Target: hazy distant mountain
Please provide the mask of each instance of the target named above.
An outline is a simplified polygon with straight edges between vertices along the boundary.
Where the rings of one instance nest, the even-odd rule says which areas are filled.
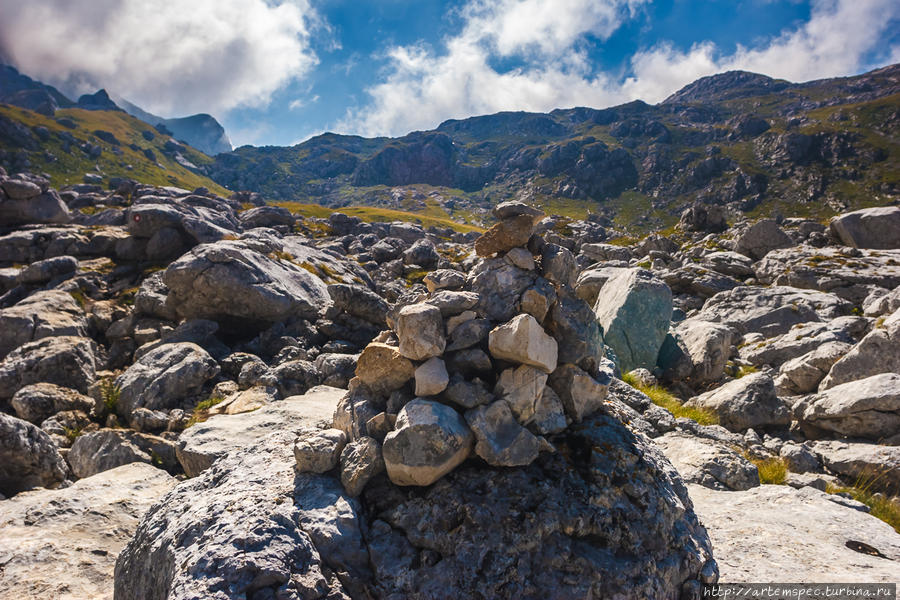
[[[56,109],[72,106],[74,103],[53,87],[34,80],[23,74],[13,67],[5,64],[0,64],[0,103],[10,104],[28,109],[46,115],[52,116]]]
[[[157,116],[144,110],[123,98],[117,98],[117,104],[130,114],[151,125],[161,124],[176,138],[187,143],[211,156],[224,152],[231,152],[233,147],[224,129],[213,116],[203,113],[181,118],[174,118],[168,119]]]

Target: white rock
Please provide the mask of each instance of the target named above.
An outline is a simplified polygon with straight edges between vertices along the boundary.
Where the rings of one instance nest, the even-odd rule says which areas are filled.
[[[558,352],[557,341],[546,333],[538,322],[531,315],[520,314],[507,323],[492,330],[489,335],[489,349],[492,355],[496,358],[536,367],[547,373],[551,372],[556,368]]]

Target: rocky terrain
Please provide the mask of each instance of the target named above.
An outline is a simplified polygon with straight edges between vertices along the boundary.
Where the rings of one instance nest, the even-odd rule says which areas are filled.
[[[489,230],[469,233],[402,222],[368,222],[335,211],[326,218],[299,217],[248,192],[229,196],[118,180],[112,189],[78,184],[56,189],[41,174],[0,173],[0,597],[69,598],[693,598],[714,581],[893,581],[900,557],[900,282],[900,206],[890,205],[844,213],[825,224],[801,218],[727,221],[721,206],[696,203],[685,210],[674,233],[610,244],[618,232],[593,220],[571,220],[514,200],[495,205]]]

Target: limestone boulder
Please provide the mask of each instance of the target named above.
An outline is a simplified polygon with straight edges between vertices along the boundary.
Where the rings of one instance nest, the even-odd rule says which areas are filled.
[[[518,423],[508,404],[503,401],[495,401],[489,405],[477,407],[466,412],[466,420],[475,438],[474,453],[491,465],[507,467],[528,465],[536,459],[541,448],[539,439]]]
[[[385,465],[382,455],[381,445],[373,437],[363,436],[357,440],[351,441],[344,446],[340,456],[340,478],[344,489],[349,496],[354,497],[358,496],[372,478],[385,470]]]
[[[6,356],[0,363],[0,399],[9,399],[21,388],[36,383],[50,383],[85,393],[94,381],[96,370],[96,345],[88,338],[72,336],[58,336],[45,338],[24,344]]]
[[[689,319],[679,323],[675,329],[676,333],[684,343],[691,363],[691,369],[690,378],[693,383],[700,384],[717,380],[723,376],[725,367],[729,357],[733,336],[732,328],[716,323],[694,319]]]
[[[598,411],[602,407],[612,380],[610,373],[604,370],[599,372],[597,379],[573,364],[560,365],[551,375],[549,385],[561,401],[569,418],[577,423]]]
[[[863,209],[834,217],[829,224],[830,229],[845,245],[857,248],[870,248],[885,249],[900,248],[900,207],[894,206],[887,206]]]
[[[830,472],[844,478],[847,482],[895,496],[900,490],[900,446],[889,446],[840,440],[826,440],[812,443],[812,451]]]
[[[186,399],[199,393],[206,382],[220,372],[218,364],[205,350],[196,344],[183,342],[183,343],[164,344],[145,354],[116,379],[115,383],[120,389],[117,411],[122,417],[129,418],[133,410],[137,408],[159,409],[164,408],[176,408]]]
[[[835,386],[805,398],[794,407],[794,415],[802,425],[807,425],[813,428],[807,433],[815,436],[815,429],[822,430],[845,436],[876,440],[895,435],[900,429],[900,375],[893,373],[884,373]]]
[[[347,442],[347,436],[343,431],[335,429],[316,430],[312,429],[302,432],[294,444],[294,454],[297,471],[301,473],[324,473],[333,469],[339,462],[341,454]]]
[[[399,342],[399,353],[408,358],[414,360],[423,360],[436,356],[440,356],[446,348],[446,341],[444,325],[440,309],[430,304],[420,303],[402,307],[398,314],[396,324],[396,331]]]
[[[503,253],[513,248],[526,245],[534,230],[534,217],[527,215],[519,215],[503,219],[489,229],[475,241],[475,251],[478,256],[487,257],[497,253]]]
[[[722,490],[745,490],[758,486],[760,482],[757,467],[725,444],[712,440],[699,438],[680,432],[671,432],[653,439],[687,483],[695,483],[708,488]]]
[[[655,366],[658,354],[670,326],[672,314],[672,292],[666,284],[644,269],[630,269],[616,274],[606,282],[600,291],[594,306],[596,318],[602,330],[604,343],[613,349],[620,362],[620,368],[626,372],[640,367],[651,368]]]
[[[35,487],[57,487],[66,477],[69,469],[49,435],[34,425],[12,416],[0,412],[0,494],[7,497]]]
[[[470,271],[467,278],[467,282],[471,291],[479,294],[480,299],[476,311],[481,316],[496,321],[507,321],[520,312],[521,305],[520,300],[524,291],[533,285],[536,278],[534,271],[520,268],[501,258],[480,260]]]
[[[821,384],[819,389],[824,390],[881,373],[891,373],[900,374],[900,308],[870,332],[843,356],[833,364]]]
[[[416,396],[434,396],[439,394],[444,391],[449,383],[449,377],[446,366],[443,360],[437,357],[432,357],[420,365],[415,370],[415,392]]]
[[[494,396],[506,402],[519,423],[525,425],[529,423],[534,419],[544,395],[548,374],[539,369],[528,365],[521,365],[516,368],[505,369],[501,374],[494,389]]]
[[[175,447],[173,442],[157,436],[121,429],[101,429],[101,430],[83,434],[77,437],[66,457],[76,477],[85,478],[110,469],[136,462],[151,464],[159,468],[166,468],[171,471],[177,471],[178,465],[175,454]]]
[[[752,373],[689,400],[687,406],[710,409],[716,412],[722,426],[732,431],[744,431],[750,428],[763,428],[790,424],[790,410],[786,403],[777,396],[772,377],[766,373]]]
[[[47,337],[62,336],[85,336],[87,332],[87,321],[81,308],[70,294],[57,290],[48,290],[34,293],[13,306],[0,310],[0,360],[16,348],[26,343]]]
[[[95,407],[95,401],[90,397],[71,389],[48,383],[36,383],[22,388],[13,395],[10,404],[18,417],[37,425],[59,412],[76,410],[88,413]]]
[[[356,367],[356,376],[375,393],[385,395],[401,387],[415,375],[415,368],[410,360],[401,354],[397,347],[378,342],[368,344],[359,357]]]
[[[394,430],[387,434],[383,447],[383,455],[388,476],[394,484],[405,486],[426,486],[430,485],[454,469],[468,457],[473,445],[473,435],[463,419],[454,409],[440,403],[424,399],[415,399],[405,405],[398,415]]]
[[[794,245],[793,241],[778,225],[773,219],[763,219],[749,227],[735,240],[735,251],[756,260],[762,259],[768,252],[780,248],[786,248]]]
[[[816,390],[833,365],[853,347],[849,344],[835,341],[823,343],[817,348],[801,356],[786,362],[780,367],[778,376],[775,380],[776,390],[780,395],[794,395],[807,394]]]

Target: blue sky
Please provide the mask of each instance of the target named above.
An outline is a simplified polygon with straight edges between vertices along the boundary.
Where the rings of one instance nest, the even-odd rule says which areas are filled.
[[[405,0],[194,0],[190,3],[159,0],[0,0],[0,44],[24,73],[54,84],[71,94],[103,87],[165,117],[208,111],[221,121],[236,145],[291,145],[323,131],[365,135],[401,135],[409,131],[434,127],[444,120],[507,110],[546,110],[577,105],[601,107],[637,99],[655,103],[698,77],[730,69],[746,69],[794,81],[853,74],[900,60],[900,4],[894,0],[493,0],[414,1]]]

